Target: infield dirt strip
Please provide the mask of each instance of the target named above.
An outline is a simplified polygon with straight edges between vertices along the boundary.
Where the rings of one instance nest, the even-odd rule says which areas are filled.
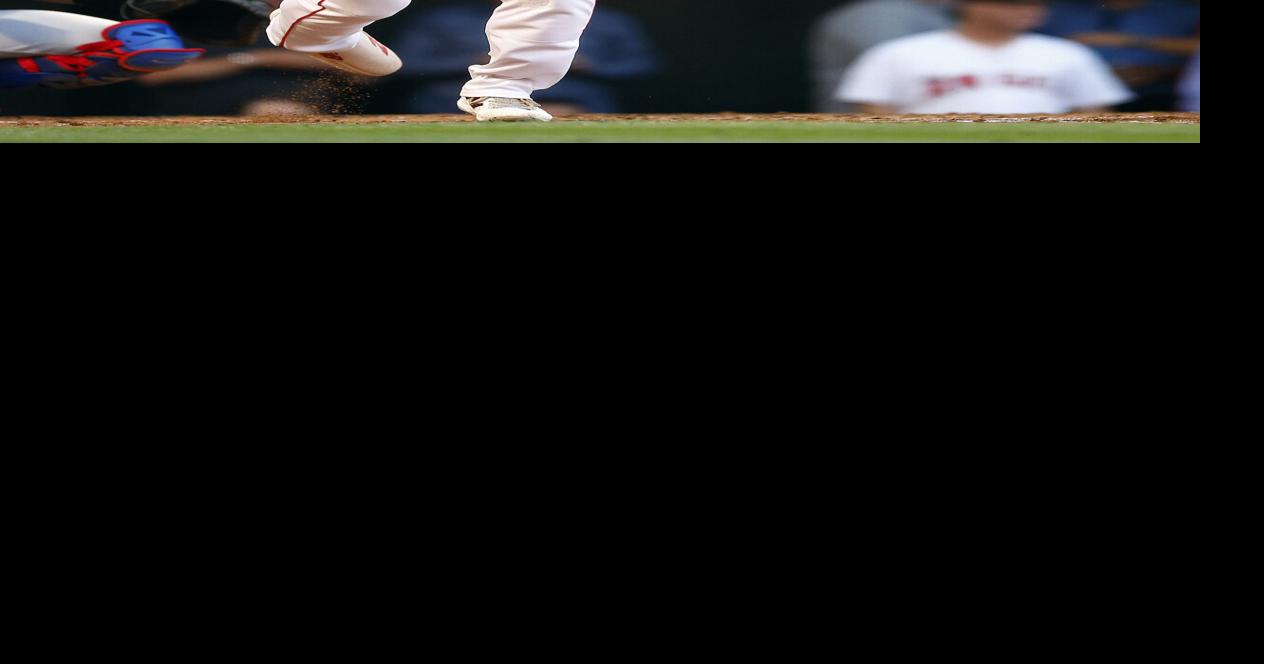
[[[1201,114],[1172,113],[987,116],[983,115],[913,115],[891,116],[806,114],[751,114],[728,113],[724,114],[612,115],[588,115],[561,117],[555,121],[560,124],[571,122],[654,122],[665,123],[688,122],[773,122],[867,124],[910,123],[1083,124],[1168,124],[1197,125],[1201,123]],[[20,116],[0,117],[0,128],[81,127],[151,127],[304,124],[367,125],[416,125],[474,122],[470,115],[293,116],[227,117],[26,117]]]

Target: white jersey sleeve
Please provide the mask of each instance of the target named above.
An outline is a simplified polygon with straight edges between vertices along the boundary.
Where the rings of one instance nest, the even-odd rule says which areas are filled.
[[[1069,106],[1075,109],[1085,109],[1115,106],[1132,100],[1135,96],[1131,91],[1115,74],[1106,62],[1094,51],[1086,47],[1076,44],[1077,57],[1066,81],[1067,89],[1063,91]]]
[[[887,106],[902,106],[907,100],[901,99],[899,87],[900,78],[897,74],[898,52],[889,44],[876,46],[866,52],[847,70],[836,96],[836,100],[856,104],[871,104]]]
[[[68,55],[76,53],[79,46],[104,40],[103,32],[117,22],[108,20],[65,12],[36,10],[0,11],[0,60],[30,56],[57,55]]]

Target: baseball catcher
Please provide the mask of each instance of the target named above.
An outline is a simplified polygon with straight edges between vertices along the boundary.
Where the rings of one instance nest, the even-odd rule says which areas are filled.
[[[200,57],[206,51],[189,45],[243,47],[255,44],[267,26],[276,1],[262,0],[53,0],[59,4],[75,5],[76,12],[25,10],[0,11],[0,90],[39,86],[61,89],[69,89],[120,83],[151,73],[173,69]]]

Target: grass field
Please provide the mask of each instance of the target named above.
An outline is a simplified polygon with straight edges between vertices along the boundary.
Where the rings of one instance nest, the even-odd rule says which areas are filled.
[[[844,143],[884,142],[1085,143],[1116,142],[1138,143],[1159,142],[1201,143],[1200,122],[1121,122],[979,121],[975,120],[919,122],[903,120],[890,122],[831,119],[706,119],[571,121],[542,125],[480,125],[468,122],[412,121],[287,122],[283,123],[216,121],[197,122],[187,118],[168,124],[156,119],[133,124],[122,120],[0,120],[0,143],[38,142],[47,143],[254,143],[281,142],[362,143],[477,143],[490,142],[535,143],[606,143],[740,142],[751,143],[837,142]]]

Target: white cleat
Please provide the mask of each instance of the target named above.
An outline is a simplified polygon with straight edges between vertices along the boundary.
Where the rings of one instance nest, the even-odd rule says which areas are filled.
[[[306,54],[340,70],[359,75],[377,77],[387,76],[395,73],[403,67],[402,59],[390,49],[366,33],[361,33],[360,40],[354,48],[342,51]]]
[[[538,104],[530,99],[519,99],[490,97],[474,98],[462,97],[458,103],[458,107],[463,111],[475,116],[479,122],[549,122],[554,118]]]

